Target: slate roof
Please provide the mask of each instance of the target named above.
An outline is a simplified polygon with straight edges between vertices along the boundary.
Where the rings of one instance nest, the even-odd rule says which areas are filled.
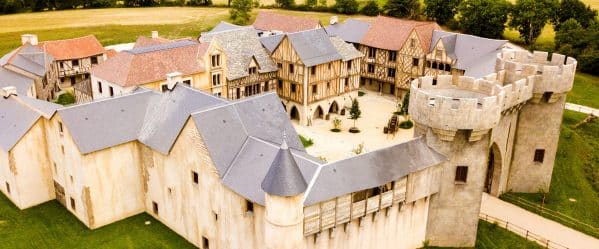
[[[438,42],[442,42],[448,56],[456,61],[454,68],[465,70],[465,75],[478,78],[482,77],[494,72],[496,60],[496,56],[507,42],[507,40],[498,40],[463,34],[434,30],[432,38],[432,42],[430,45],[429,52],[433,52]]]
[[[0,97],[0,148],[6,152],[10,151],[35,123],[41,117],[48,119],[52,117],[56,111],[61,106],[51,103],[27,97],[27,96],[22,95],[6,98]]]
[[[198,59],[200,55],[206,52],[206,45],[202,45],[192,40],[182,40],[173,42],[160,44],[151,46],[141,47],[123,51],[102,63],[92,68],[92,75],[124,87],[128,87],[135,86],[166,79],[166,74],[174,72],[179,72],[185,75],[193,74],[204,71],[204,64]]]
[[[330,39],[336,49],[341,56],[343,61],[346,61],[365,56],[364,55],[364,54],[359,51],[352,45],[346,42],[340,38],[338,37],[331,37]]]
[[[13,86],[17,88],[17,93],[21,95],[26,95],[28,91],[34,83],[33,79],[26,77],[22,75],[0,67],[0,88],[3,88]]]
[[[379,186],[392,181],[397,180],[409,174],[441,163],[447,160],[446,157],[429,147],[423,137],[421,137],[389,147],[360,155],[321,166],[317,174],[311,183],[305,196],[304,205],[308,206],[323,201],[354,192]]]
[[[275,35],[267,36],[260,37],[260,41],[264,47],[268,50],[269,53],[272,53],[274,50],[279,44],[285,36],[284,34],[279,34]]]
[[[46,65],[49,65],[55,58],[48,53],[44,53],[44,51],[38,47],[27,43],[26,44],[12,51],[0,58],[0,66],[10,65],[31,73],[38,76],[43,77],[46,73]]]
[[[426,22],[400,19],[382,16],[378,16],[374,21],[360,42],[360,44],[366,45],[372,47],[389,50],[393,50],[397,51],[401,49],[408,39],[411,32],[415,31],[419,39],[423,49],[429,48],[431,42],[433,30],[441,30],[440,26],[434,22]]]
[[[311,30],[287,34],[287,36],[291,44],[305,66],[309,66],[308,67],[333,61],[343,59],[342,55],[338,53],[329,36],[324,29],[313,29]]]
[[[223,21],[219,22],[210,32],[218,32],[232,30],[236,29],[243,28],[243,26],[241,26],[233,24]]]
[[[285,140],[284,140],[272,163],[266,175],[261,184],[261,188],[267,193],[271,195],[288,197],[297,195],[306,192],[307,184],[298,165],[297,164]]]
[[[360,43],[363,38],[370,27],[370,23],[369,22],[353,19],[348,19],[342,23],[338,23],[325,27],[326,30],[330,35],[337,36],[347,42],[354,43]]]
[[[267,50],[263,47],[255,30],[251,27],[239,27],[239,28],[217,32],[212,31],[201,35],[200,39],[200,43],[215,42],[221,46],[224,50],[226,55],[227,69],[226,71],[228,80],[233,80],[244,77],[249,76],[249,65],[253,59],[258,66],[258,72],[262,73],[278,71],[276,64],[272,60]]]
[[[258,30],[269,31],[281,31],[287,33],[297,32],[306,30],[315,29],[321,27],[320,21],[317,19],[302,17],[286,15],[276,13],[268,11],[259,11],[255,21],[252,26]]]
[[[38,46],[43,49],[44,49],[50,54],[57,60],[63,60],[76,59],[88,57],[98,55],[105,53],[105,49],[96,38],[94,35],[90,35],[71,39],[48,41],[40,42]]]

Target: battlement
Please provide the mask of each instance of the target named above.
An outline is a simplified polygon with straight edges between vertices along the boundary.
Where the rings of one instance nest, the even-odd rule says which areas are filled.
[[[451,141],[458,130],[470,130],[469,141],[476,141],[498,124],[504,105],[505,93],[501,86],[490,80],[484,79],[475,79],[471,77],[462,76],[440,75],[436,81],[430,76],[412,80],[409,112],[418,125],[430,127],[444,140]]]
[[[533,97],[533,83],[536,76],[530,76],[517,80],[514,82],[505,84],[505,72],[503,69],[502,71],[485,76],[483,79],[494,82],[504,93],[504,97],[502,111],[506,110],[523,103],[524,103]]]
[[[547,52],[535,51],[531,54],[527,51],[516,50],[508,50],[497,55],[496,72],[503,74],[503,79],[499,80],[506,83],[513,83],[521,79],[527,78],[534,75],[533,79],[529,79],[533,84],[533,91],[535,100],[544,94],[564,94],[571,90],[573,83],[577,62],[574,58],[559,54],[553,53],[549,61]]]

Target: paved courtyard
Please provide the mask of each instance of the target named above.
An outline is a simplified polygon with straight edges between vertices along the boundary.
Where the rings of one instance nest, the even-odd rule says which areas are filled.
[[[349,110],[345,116],[337,115],[332,115],[329,120],[314,120],[312,126],[304,127],[294,122],[294,127],[300,135],[313,140],[314,144],[307,148],[308,154],[318,157],[323,157],[329,162],[335,161],[350,157],[354,155],[353,151],[359,144],[364,143],[364,148],[363,153],[400,143],[408,140],[413,137],[413,129],[399,129],[395,135],[384,134],[383,130],[396,108],[396,101],[394,97],[390,96],[381,96],[377,92],[365,91],[366,95],[358,98],[362,115],[355,124],[362,132],[354,134],[348,132],[349,128],[353,126],[353,120],[349,119]],[[329,130],[333,128],[332,120],[336,117],[342,120],[342,132],[336,133]],[[399,123],[403,120],[403,116],[399,116]]]

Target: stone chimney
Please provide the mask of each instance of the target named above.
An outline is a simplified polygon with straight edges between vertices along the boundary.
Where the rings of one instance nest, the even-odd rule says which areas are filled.
[[[179,72],[175,72],[167,74],[167,84],[168,90],[173,90],[174,88],[177,84],[182,82],[182,74]]]
[[[26,45],[24,44],[29,43],[32,45],[38,45],[38,39],[37,35],[33,34],[22,34],[21,37],[22,45]]]
[[[151,31],[151,38],[158,38],[159,36],[159,35],[158,31]]]
[[[330,19],[330,24],[333,25],[338,23],[338,16],[331,16]]]
[[[17,92],[16,87],[12,86],[8,86],[10,87],[5,87],[1,89],[0,90],[0,95],[5,98],[5,99],[10,97],[11,95],[16,96],[17,96]]]

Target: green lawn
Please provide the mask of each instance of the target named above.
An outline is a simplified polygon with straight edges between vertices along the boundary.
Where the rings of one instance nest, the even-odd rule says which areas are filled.
[[[587,115],[580,113],[566,110],[564,115],[558,150],[549,193],[546,202],[545,207],[565,214],[595,227],[599,227],[599,141],[596,136],[599,134],[599,122],[586,124],[574,129],[571,126],[584,119]],[[512,194],[536,203],[540,203],[541,199],[541,194],[534,194],[514,193]],[[584,232],[584,227],[574,227]]]
[[[569,93],[567,97],[567,101],[573,103],[587,106],[599,109],[599,76],[595,76],[588,74],[577,72],[575,78],[573,89]]]
[[[481,220],[479,222],[476,245],[475,248],[480,249],[537,249],[543,248],[534,242],[528,241],[514,233],[513,233],[494,224]],[[431,247],[429,248],[442,249],[441,247]]]
[[[4,195],[0,193],[0,247],[4,249],[19,248],[63,248],[67,249],[84,248],[195,248],[194,246],[159,222],[146,214],[141,214],[113,224],[94,230],[89,230],[62,206],[56,200],[22,211],[15,207]],[[151,225],[145,225],[145,221],[150,221]]]

